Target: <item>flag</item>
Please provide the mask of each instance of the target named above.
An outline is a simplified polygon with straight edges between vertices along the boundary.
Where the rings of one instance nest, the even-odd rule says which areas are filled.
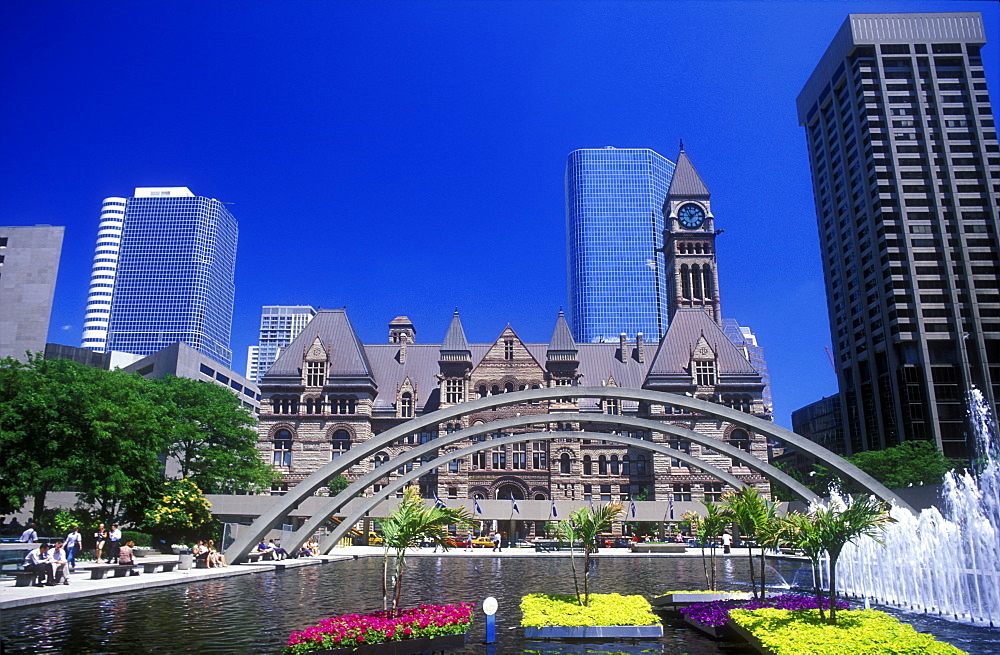
[[[553,517],[557,519],[558,515],[555,504],[553,499],[551,502],[551,512]]]
[[[593,503],[592,496],[588,498],[589,506],[591,511],[594,512],[596,511]]]
[[[519,513],[519,509],[513,496],[511,496],[512,509],[512,513],[513,512]]]
[[[477,514],[481,514],[483,513],[480,507],[476,498],[473,498],[474,504],[475,513]]]
[[[435,502],[435,506],[441,508],[447,508],[446,504],[440,499],[436,493],[434,495]]]
[[[636,517],[636,507],[634,503],[635,502],[630,501],[630,512],[633,519]]]
[[[670,520],[674,520],[674,510],[673,497],[672,494],[669,498],[669,512]]]

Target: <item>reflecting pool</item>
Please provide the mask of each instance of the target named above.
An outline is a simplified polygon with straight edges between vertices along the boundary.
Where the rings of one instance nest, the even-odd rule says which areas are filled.
[[[290,632],[311,625],[328,616],[381,609],[381,559],[375,557],[230,578],[5,611],[0,630],[7,653],[133,654],[138,653],[280,653]],[[483,598],[492,595],[499,601],[496,653],[568,653],[555,643],[525,643],[518,625],[520,596],[533,592],[573,593],[573,582],[569,558],[421,557],[409,557],[404,586],[404,605],[469,601],[479,607]],[[596,559],[591,586],[593,592],[635,593],[650,597],[674,590],[705,588],[701,558],[622,558]],[[682,625],[667,621],[663,638],[652,642],[574,645],[572,652],[629,652],[744,655],[752,652],[739,644],[713,641]],[[916,616],[902,616],[923,631],[933,632],[968,652],[986,654],[1000,650],[1000,631],[957,625]],[[746,557],[719,558],[719,589],[741,589],[748,578]],[[808,573],[796,562],[780,561],[769,574],[771,581],[809,583]],[[466,652],[481,655],[491,652],[482,643],[484,636],[483,616],[479,610]]]

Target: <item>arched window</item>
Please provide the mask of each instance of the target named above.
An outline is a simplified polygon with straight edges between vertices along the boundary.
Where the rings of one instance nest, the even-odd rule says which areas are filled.
[[[351,434],[346,430],[341,429],[334,432],[332,438],[332,458],[334,459],[350,449],[351,445]]]
[[[607,459],[605,455],[600,455],[598,459],[598,471],[599,475],[607,475],[608,473]]]
[[[384,452],[380,452],[375,455],[373,460],[374,462],[374,469],[384,465],[388,463],[389,459],[388,455]]]
[[[703,299],[702,276],[700,266],[697,264],[693,264],[691,271],[691,275],[693,282],[692,299]]]
[[[740,428],[736,428],[730,433],[728,441],[733,446],[747,452],[751,452],[751,440],[747,431]]]
[[[622,459],[622,475],[627,476],[631,475],[631,459],[629,455],[625,455]]]
[[[646,459],[644,455],[638,455],[636,463],[636,473],[639,475],[646,475]]]
[[[292,433],[286,429],[279,429],[275,434],[273,438],[273,465],[287,467],[291,466],[292,446]]]
[[[683,298],[691,298],[691,279],[689,266],[686,264],[681,265],[681,277],[682,287],[681,292]]]
[[[493,385],[491,388],[491,395],[495,396],[500,394],[500,387],[497,385]]]
[[[400,416],[404,418],[413,418],[413,398],[411,392],[403,392],[400,397]]]
[[[570,457],[568,453],[563,453],[560,457],[560,473],[566,474],[570,474]]]
[[[583,475],[592,475],[592,462],[591,457],[588,455],[583,457]]]
[[[514,384],[509,382],[504,385],[504,393],[509,393],[514,391]]]
[[[617,455],[612,455],[610,461],[610,471],[611,475],[620,475],[620,465],[619,460]]]
[[[546,498],[544,494],[540,493],[536,493],[534,497],[535,500],[546,500]]]
[[[488,392],[487,387],[486,385],[480,385],[478,389],[478,394],[480,398],[484,398],[488,396]]]

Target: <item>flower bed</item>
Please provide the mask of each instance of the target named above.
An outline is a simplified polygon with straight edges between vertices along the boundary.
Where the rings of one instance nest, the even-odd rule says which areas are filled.
[[[730,616],[734,629],[760,651],[777,655],[840,655],[844,653],[864,653],[868,655],[896,655],[906,653],[917,653],[929,655],[960,655],[965,652],[949,644],[937,641],[930,635],[916,632],[911,625],[902,622],[884,613],[873,610],[845,611],[837,613],[837,626],[821,621],[816,611],[800,611],[764,608],[760,609],[733,609]]]
[[[618,594],[590,594],[590,606],[584,607],[579,604],[575,595],[547,594],[531,594],[521,598],[522,624],[527,638],[641,638],[662,636],[662,629],[659,620],[652,612],[648,601],[640,595],[626,596]]]
[[[729,619],[730,611],[736,609],[746,609],[751,610],[763,608],[771,608],[787,610],[799,610],[818,609],[817,599],[813,596],[794,594],[786,594],[768,597],[764,600],[726,600],[692,604],[679,610],[685,617],[706,626],[724,626]],[[850,606],[844,601],[837,601],[837,610],[846,610]]]
[[[473,608],[471,604],[461,603],[454,605],[425,605],[404,611],[398,616],[391,616],[389,612],[377,612],[366,615],[352,614],[325,619],[317,625],[292,633],[284,650],[284,655],[294,655],[330,650],[354,649],[368,645],[464,634],[471,628]]]

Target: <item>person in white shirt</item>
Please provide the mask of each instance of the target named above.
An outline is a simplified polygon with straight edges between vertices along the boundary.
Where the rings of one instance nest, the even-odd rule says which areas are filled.
[[[50,555],[54,581],[57,585],[60,582],[65,585],[69,585],[69,564],[64,547],[64,543],[60,541],[56,543],[55,547],[51,550]]]
[[[34,522],[29,522],[28,527],[24,530],[22,534],[19,538],[19,542],[24,543],[34,543],[38,541],[38,536],[36,531]]]
[[[724,554],[728,554],[731,552],[732,536],[728,531],[723,533],[721,538],[723,546],[723,550]]]
[[[77,551],[82,548],[82,535],[79,531],[78,526],[74,525],[71,532],[66,536],[65,543],[66,552],[68,561],[72,570],[75,570],[75,558]]]
[[[117,524],[113,524],[109,536],[110,548],[107,563],[111,564],[113,559],[115,564],[118,562],[120,546],[120,542],[122,537],[122,533]]]
[[[52,561],[49,553],[47,544],[40,544],[37,548],[28,553],[24,560],[23,565],[24,570],[31,572],[36,574],[34,586],[54,585]],[[45,584],[39,581],[45,579]]]

